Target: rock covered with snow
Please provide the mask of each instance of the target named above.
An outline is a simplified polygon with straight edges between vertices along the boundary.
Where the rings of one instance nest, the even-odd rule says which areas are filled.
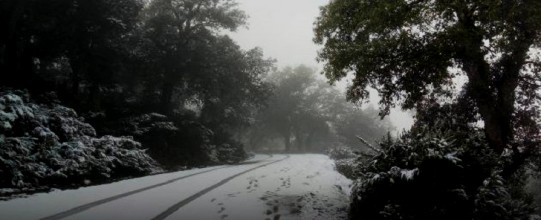
[[[115,178],[140,175],[149,173],[156,169],[156,164],[141,147],[141,144],[128,137],[114,137],[110,136],[96,137],[96,132],[92,126],[79,118],[74,110],[57,104],[51,106],[39,105],[32,102],[26,92],[9,90],[0,90],[0,188],[32,189],[38,187],[75,186],[86,182],[105,181],[110,178]]]

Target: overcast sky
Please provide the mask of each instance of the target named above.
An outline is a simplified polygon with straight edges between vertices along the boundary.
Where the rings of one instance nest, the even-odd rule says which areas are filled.
[[[326,4],[327,0],[237,0],[239,7],[245,11],[249,16],[248,23],[248,29],[242,28],[231,36],[237,40],[239,44],[245,48],[262,47],[266,55],[277,59],[279,66],[304,64],[314,66],[318,65],[315,59],[317,52],[317,46],[312,42],[313,34],[313,24],[319,13],[319,7]]]
[[[316,62],[317,52],[319,47],[313,43],[313,23],[318,16],[320,6],[325,5],[329,0],[237,0],[240,8],[246,12],[249,17],[248,22],[248,27],[239,29],[236,33],[232,33],[231,37],[236,40],[241,47],[245,49],[250,49],[256,47],[262,48],[266,56],[276,59],[279,67],[292,66],[303,64],[315,67],[321,70],[323,65]],[[399,130],[410,127],[412,123],[412,119],[410,115],[400,111],[394,110],[389,118]],[[371,97],[371,103],[377,103],[378,97]]]

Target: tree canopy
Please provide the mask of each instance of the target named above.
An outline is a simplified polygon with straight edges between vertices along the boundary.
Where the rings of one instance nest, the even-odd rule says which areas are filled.
[[[385,116],[396,106],[417,111],[413,128],[395,141],[390,139],[379,144],[380,150],[366,158],[360,157],[354,168],[357,180],[351,197],[350,218],[385,219],[527,219],[534,209],[523,186],[534,167],[539,167],[540,132],[541,40],[541,2],[533,0],[512,1],[508,0],[467,0],[445,1],[389,0],[334,0],[322,8],[315,25],[315,42],[324,46],[319,52],[319,60],[325,63],[324,73],[332,83],[352,75],[353,79],[346,97],[352,101],[366,100],[372,87],[381,95],[380,115]]]
[[[368,98],[368,87],[376,88],[381,97],[381,112],[384,116],[397,104],[406,109],[417,108],[432,102],[442,103],[452,101],[460,102],[478,114],[483,123],[486,137],[494,151],[501,154],[505,149],[511,149],[519,158],[525,148],[534,149],[526,142],[539,139],[538,89],[541,84],[539,47],[541,43],[541,2],[535,0],[513,1],[405,1],[386,0],[380,1],[358,0],[336,0],[323,7],[315,29],[315,42],[324,45],[318,58],[325,63],[325,74],[332,81],[340,80],[350,73],[354,74],[353,84],[348,89],[347,97],[354,101]],[[454,88],[460,80],[466,81],[462,88]],[[459,90],[459,95],[453,95],[455,90]]]
[[[140,141],[159,162],[185,165],[187,160],[196,163],[218,161],[212,158],[216,151],[244,152],[242,146],[233,136],[234,131],[251,125],[258,109],[264,105],[271,92],[269,84],[261,79],[274,67],[274,61],[264,57],[262,49],[243,50],[224,31],[233,31],[245,25],[247,17],[234,0],[121,0],[117,1],[95,0],[55,0],[49,1],[27,0],[0,0],[0,23],[5,30],[0,35],[0,86],[28,89],[36,98],[52,90],[62,103],[72,107],[94,126],[99,134],[130,135]]]
[[[321,152],[338,145],[357,150],[363,150],[362,145],[357,138],[357,135],[374,143],[393,128],[388,120],[380,121],[372,108],[363,109],[351,103],[348,103],[339,90],[318,77],[315,69],[302,65],[295,67],[286,67],[269,75],[265,78],[273,87],[273,93],[270,98],[267,108],[263,108],[256,118],[257,123],[252,130],[251,139],[251,145],[258,146],[270,140],[280,139],[286,151],[309,152]]]

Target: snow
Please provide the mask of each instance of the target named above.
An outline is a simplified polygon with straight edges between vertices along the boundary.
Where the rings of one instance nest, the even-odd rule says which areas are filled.
[[[241,176],[205,195],[177,211],[167,219],[283,219],[346,219],[351,181],[335,171],[333,163],[326,155],[293,155],[285,161],[261,168]]]
[[[419,172],[419,169],[417,168],[409,170],[405,169],[402,169],[401,172],[401,177],[409,181],[409,180],[413,180],[414,176]]]
[[[65,219],[151,219],[175,204],[230,177],[257,167],[257,169],[238,176],[190,202],[176,211],[165,219],[333,219],[346,219],[351,181],[335,171],[333,161],[323,155],[275,155],[271,157],[264,155],[257,155],[244,164],[233,166],[221,166],[190,170],[126,180],[110,184],[88,187],[75,190],[54,191],[50,193],[42,193],[23,198],[0,202],[0,219],[37,219],[49,216],[95,201],[168,181],[172,179],[205,171],[209,172],[182,179],[96,206]],[[288,159],[271,164],[267,164],[284,158]]]
[[[255,167],[261,164],[252,164],[242,165],[218,170],[209,175],[199,175],[186,179],[181,180],[164,186],[139,193],[120,200],[111,202],[103,206],[99,206],[85,212],[72,216],[66,219],[88,220],[103,219],[120,219],[143,220],[151,219],[165,210],[172,205],[191,196],[197,192],[209,187],[223,179],[241,172]],[[132,210],[135,209],[138,211],[118,211],[121,210]]]
[[[444,158],[445,158],[450,161],[454,163],[455,164],[456,164],[462,161],[461,159],[457,157],[457,152],[452,152],[454,153],[449,153],[444,156]]]
[[[150,173],[156,169],[156,162],[141,149],[141,144],[135,141],[130,137],[114,137],[110,136],[96,137],[96,132],[91,125],[78,118],[76,112],[72,109],[58,105],[47,106],[43,105],[38,105],[30,100],[26,91],[0,91],[0,103],[3,107],[0,111],[0,145],[2,149],[0,153],[0,187],[25,188],[24,191],[38,188],[42,189],[55,185],[67,186],[81,183],[82,178],[109,177],[121,178],[130,175],[141,175]]]
[[[37,219],[45,217],[82,205],[98,200],[106,198],[167,181],[172,179],[218,168],[227,167],[225,166],[218,166],[199,169],[194,169],[183,171],[163,174],[125,180],[114,183],[83,188],[72,190],[58,190],[48,193],[41,193],[32,195],[26,198],[19,198],[7,201],[0,201],[0,219],[15,219],[19,220],[32,219]],[[262,160],[269,157],[264,155],[258,155],[249,161],[255,161]]]

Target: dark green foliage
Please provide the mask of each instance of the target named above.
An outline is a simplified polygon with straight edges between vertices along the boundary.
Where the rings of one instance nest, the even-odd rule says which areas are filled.
[[[347,178],[353,180],[354,180],[358,177],[357,170],[357,159],[355,158],[349,158],[347,159],[341,159],[335,160],[335,167],[336,171],[343,175]]]
[[[327,153],[331,159],[336,160],[346,159],[355,158],[357,155],[354,151],[349,148],[345,147],[336,147],[328,150]]]
[[[182,127],[177,126],[167,116],[154,113],[150,114],[146,114],[122,120],[118,123],[120,127],[112,129],[116,132],[133,135],[135,139],[139,141],[145,146],[149,146],[149,153],[152,157],[157,159],[161,164],[167,167],[172,167],[193,165],[197,159],[203,160],[202,155],[204,155],[201,148],[205,144],[204,140],[210,136],[210,131],[203,132],[204,127],[186,123],[179,123]]]
[[[355,174],[357,166],[356,165],[357,157],[358,157],[357,153],[352,150],[348,147],[335,147],[328,150],[327,153],[328,156],[335,161],[335,167],[336,171],[340,173],[346,177],[353,180],[357,178]]]
[[[403,108],[417,110],[417,121],[410,134],[395,143],[387,144],[384,155],[391,154],[389,158],[379,155],[374,164],[368,165],[359,173],[382,172],[381,178],[360,187],[362,192],[356,204],[364,203],[352,210],[353,215],[363,215],[364,206],[382,213],[372,212],[372,219],[386,215],[390,219],[397,219],[399,215],[407,219],[514,219],[525,219],[528,212],[521,194],[525,166],[534,165],[540,148],[539,92],[541,58],[538,51],[541,45],[541,2],[533,0],[519,1],[452,1],[336,0],[323,7],[315,29],[315,42],[324,45],[318,58],[326,62],[325,71],[327,78],[334,82],[354,73],[353,83],[348,90],[348,99],[355,101],[369,98],[368,88],[375,88],[381,97],[380,115],[387,115],[392,107],[399,105]],[[400,177],[400,171],[418,169],[419,175],[412,181],[400,181],[395,184],[391,181]],[[418,186],[426,187],[428,193],[421,194],[418,201],[405,201]],[[457,163],[451,163],[443,158],[433,158],[434,154],[443,156],[456,152]],[[390,191],[395,192],[396,198],[386,193],[379,202],[363,202]],[[461,189],[465,200],[452,193],[453,189]],[[464,82],[463,88],[456,88],[456,82]],[[418,210],[423,210],[428,215],[421,215]],[[436,209],[427,202],[434,202]],[[429,195],[440,196],[437,200]],[[430,169],[442,170],[435,173]],[[431,181],[440,185],[430,185]]]
[[[144,135],[137,135],[137,139],[152,146],[150,152],[166,164],[189,166],[200,164],[232,162],[244,159],[243,147],[232,137],[237,130],[252,125],[255,112],[264,105],[270,93],[270,86],[261,79],[273,66],[273,61],[264,59],[262,51],[258,49],[244,51],[232,40],[227,36],[219,34],[223,30],[233,30],[244,24],[245,17],[232,1],[164,1],[158,0],[152,2],[142,13],[142,25],[139,33],[143,40],[139,42],[136,50],[142,52],[138,58],[143,68],[137,72],[142,81],[133,81],[131,85],[136,100],[135,109],[146,110],[133,114],[137,117],[152,112],[163,114],[175,129],[161,131],[154,129]]]
[[[353,151],[349,147],[345,147],[335,147],[328,150],[327,153],[328,156],[335,161],[335,167],[336,171],[340,173],[346,177],[353,180],[357,178],[355,173],[357,168],[358,153]]]
[[[213,144],[208,150],[210,151],[209,155],[211,156],[210,161],[216,163],[235,164],[240,162],[248,158],[248,155],[244,149],[243,144],[238,141],[232,139],[229,134],[225,133],[220,134],[215,134],[214,138],[211,143]]]
[[[137,141],[141,142],[144,146],[148,146],[148,153],[162,165],[167,168],[174,169],[192,167],[196,166],[239,162],[247,158],[242,144],[232,139],[229,133],[223,132],[215,132],[204,125],[198,122],[196,116],[184,115],[179,115],[175,118],[155,113],[151,113],[134,117],[122,119],[116,123],[119,127],[113,127],[111,132],[133,136]]]
[[[516,1],[405,1],[336,0],[322,8],[320,17],[316,22],[316,42],[324,46],[318,58],[326,62],[325,75],[333,82],[343,78],[352,71],[356,77],[348,90],[348,98],[355,101],[368,98],[368,87],[376,89],[382,98],[380,105],[382,115],[387,115],[392,107],[399,105],[406,109],[421,108],[429,101],[455,101],[462,105],[474,104],[472,110],[484,123],[484,132],[489,145],[499,154],[512,149],[515,158],[513,163],[506,169],[505,176],[509,176],[524,163],[524,159],[539,149],[539,99],[535,92],[539,89],[540,58],[536,52],[541,44],[541,2],[534,0]],[[453,95],[456,80],[464,81],[468,78],[461,92],[462,99]]]
[[[140,0],[105,1],[99,0],[95,1],[87,0],[80,1],[66,0],[43,1],[27,0],[23,1],[5,0],[0,4],[1,10],[5,12],[0,22],[8,27],[0,39],[0,48],[3,48],[0,58],[0,68],[5,80],[3,83],[12,86],[32,89],[32,91],[47,91],[53,89],[64,89],[72,92],[63,94],[74,104],[85,104],[87,108],[93,108],[99,97],[99,87],[117,82],[116,73],[120,71],[123,66],[121,62],[126,56],[125,45],[127,37],[134,26],[139,12],[143,5]],[[88,96],[79,96],[79,92],[85,92]]]
[[[232,0],[156,0],[152,1],[132,0],[107,1],[103,0],[56,0],[48,1],[26,0],[1,0],[0,5],[0,23],[4,30],[0,36],[0,84],[25,89],[36,95],[51,91],[55,91],[62,104],[73,108],[87,119],[100,135],[132,136],[146,147],[151,155],[161,163],[169,167],[179,167],[234,162],[245,158],[243,147],[233,137],[236,130],[250,126],[256,110],[264,105],[270,93],[270,86],[262,81],[262,76],[272,69],[273,61],[264,58],[261,49],[243,50],[226,35],[222,34],[225,30],[234,31],[245,24],[246,16]],[[52,101],[44,97],[43,102]]]
[[[128,137],[119,137],[105,136],[98,138],[93,127],[82,121],[72,109],[54,103],[49,106],[35,104],[29,100],[28,93],[17,91],[1,90],[0,98],[0,187],[5,188],[31,189],[36,188],[63,187],[82,184],[86,181],[97,182],[104,182],[114,179],[144,175],[157,170],[157,163],[141,148],[141,144]]]
[[[465,130],[456,127],[457,123],[435,114],[441,118],[433,120],[436,125],[430,126],[419,125],[416,130],[405,134],[397,141],[390,140],[384,141],[380,146],[383,152],[357,166],[358,179],[354,187],[350,215],[350,219],[528,219],[533,210],[531,205],[522,190],[524,176],[515,176],[509,179],[503,179],[501,175],[503,165],[506,158],[497,156],[486,143],[483,133],[475,129]]]
[[[534,176],[529,178],[527,184],[527,189],[528,193],[532,194],[534,200],[537,207],[541,207],[541,179],[538,174]],[[538,208],[537,211],[537,215],[541,216],[541,209]]]

